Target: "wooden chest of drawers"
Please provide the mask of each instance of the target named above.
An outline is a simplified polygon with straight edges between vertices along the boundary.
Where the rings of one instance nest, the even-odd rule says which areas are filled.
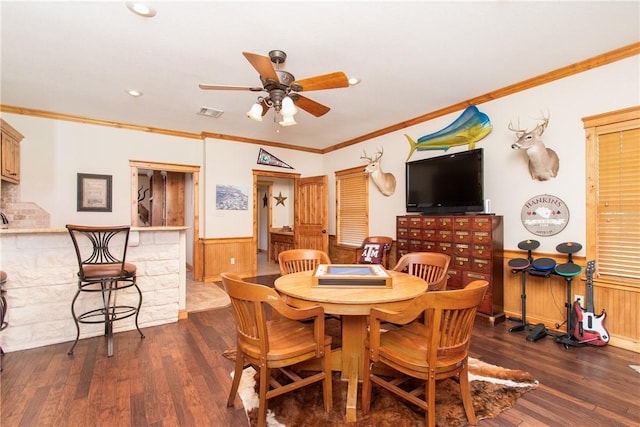
[[[447,289],[460,289],[472,281],[480,279],[487,280],[490,284],[486,295],[478,310],[482,314],[488,316],[492,324],[498,317],[503,318],[503,216],[485,215],[436,216],[406,215],[397,217],[396,223],[397,259],[408,252],[441,252],[450,255],[451,259]]]
[[[289,250],[294,248],[294,238],[293,233],[289,232],[288,233],[278,232],[270,232],[270,257],[274,262],[278,262],[278,257],[281,251]]]

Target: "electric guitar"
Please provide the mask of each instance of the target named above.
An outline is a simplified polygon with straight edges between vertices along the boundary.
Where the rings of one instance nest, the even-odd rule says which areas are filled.
[[[576,321],[574,327],[573,335],[579,342],[597,346],[603,346],[607,344],[610,338],[608,332],[604,326],[604,321],[606,317],[606,313],[604,308],[599,316],[594,313],[593,296],[593,273],[595,269],[595,261],[588,261],[586,270],[587,284],[587,310],[583,308],[578,300],[574,302],[574,310],[576,317]]]

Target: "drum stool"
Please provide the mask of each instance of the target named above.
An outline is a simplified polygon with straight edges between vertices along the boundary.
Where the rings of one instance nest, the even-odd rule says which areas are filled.
[[[527,241],[522,241],[518,244],[518,248],[522,250],[527,250],[528,253],[527,258],[518,258],[509,260],[508,264],[513,274],[521,273],[521,309],[522,311],[521,324],[513,327],[509,329],[509,332],[514,332],[523,331],[529,328],[526,318],[526,275],[531,265],[532,255],[532,250],[537,248],[541,244],[535,240],[525,240]]]

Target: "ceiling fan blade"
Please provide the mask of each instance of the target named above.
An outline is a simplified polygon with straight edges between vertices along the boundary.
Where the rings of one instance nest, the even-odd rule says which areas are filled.
[[[324,105],[303,96],[298,94],[295,94],[294,104],[298,107],[317,117],[319,117],[329,112],[330,108]]]
[[[265,79],[271,79],[279,83],[279,80],[272,63],[270,58],[266,56],[261,55],[247,52],[242,52],[245,57],[258,72],[261,77]]]
[[[239,90],[258,91],[262,91],[265,89],[262,87],[237,86],[229,85],[225,85],[203,84],[199,84],[199,87],[204,90]]]
[[[269,110],[270,108],[268,104],[267,105],[266,100],[264,100],[261,102],[262,110],[262,116],[265,116]]]
[[[303,91],[308,91],[339,88],[344,88],[349,86],[348,78],[344,72],[339,71],[339,72],[330,73],[295,81],[291,84],[296,84],[301,86]]]

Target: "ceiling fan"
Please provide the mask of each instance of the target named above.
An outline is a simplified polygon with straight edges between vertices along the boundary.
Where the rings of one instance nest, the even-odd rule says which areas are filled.
[[[249,117],[260,120],[268,111],[272,106],[276,112],[283,114],[285,121],[279,124],[294,124],[291,101],[296,106],[317,117],[325,114],[331,109],[326,106],[301,95],[299,92],[349,87],[349,81],[345,73],[340,71],[299,80],[295,80],[292,74],[279,68],[286,60],[287,54],[280,50],[271,50],[267,56],[247,52],[243,52],[244,56],[258,72],[263,86],[240,86],[205,84],[199,84],[200,88],[206,90],[246,90],[254,92],[266,92],[267,96],[259,96],[256,105],[247,113]],[[289,115],[292,122],[286,122]]]

